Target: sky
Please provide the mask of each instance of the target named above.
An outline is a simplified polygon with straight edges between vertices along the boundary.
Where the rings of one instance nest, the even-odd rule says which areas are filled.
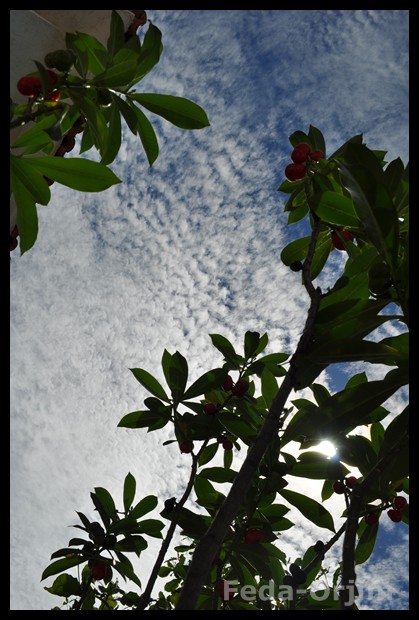
[[[222,357],[211,345],[209,333],[221,333],[240,349],[246,329],[269,334],[268,352],[293,352],[304,322],[309,302],[298,276],[280,262],[280,250],[299,233],[299,226],[287,227],[283,195],[276,192],[290,158],[289,134],[315,125],[324,133],[328,155],[354,134],[362,133],[369,148],[388,150],[388,161],[400,156],[405,165],[408,160],[408,10],[149,10],[148,17],[162,31],[164,51],[158,66],[138,85],[138,91],[171,94],[189,98],[205,108],[212,126],[198,131],[183,131],[148,113],[159,139],[160,155],[150,170],[139,142],[124,125],[121,151],[111,167],[123,182],[99,194],[82,194],[54,183],[50,204],[38,207],[39,233],[35,247],[20,258],[18,249],[11,254],[10,275],[11,352],[11,610],[49,610],[62,600],[42,590],[54,580],[39,581],[52,553],[78,533],[67,526],[77,523],[76,509],[94,519],[90,493],[96,486],[105,486],[122,506],[123,480],[129,471],[136,477],[138,498],[154,493],[159,499],[156,517],[166,498],[182,494],[190,466],[188,455],[180,454],[176,444],[161,445],[172,436],[168,428],[154,433],[116,428],[124,414],[141,408],[147,394],[128,369],[141,366],[163,381],[161,358],[164,350],[181,352],[188,360],[191,382],[208,369],[222,364]],[[377,555],[356,570],[359,577],[392,593],[388,601],[364,596],[361,609],[407,609],[407,528],[383,516]],[[281,546],[292,560],[326,533],[291,510],[288,517],[299,519],[302,526],[281,536]],[[151,539],[150,547],[141,557],[137,570],[144,585],[160,542]],[[336,251],[318,282],[323,288],[332,284],[344,257]],[[291,488],[320,499],[319,485],[294,477]],[[405,406],[405,389],[386,404],[394,416]],[[365,370],[370,378],[383,377],[382,366],[353,365],[348,371]],[[343,499],[335,496],[324,505],[340,520]],[[319,380],[338,390],[336,376],[324,372]],[[336,567],[341,548],[337,544],[327,558]],[[77,147],[67,156],[79,156]]]

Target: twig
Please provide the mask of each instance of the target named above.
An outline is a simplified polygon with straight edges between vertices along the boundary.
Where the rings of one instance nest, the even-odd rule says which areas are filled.
[[[199,543],[193,556],[179,599],[176,610],[191,610],[195,609],[196,602],[209,572],[211,561],[224,539],[228,528],[240,509],[244,497],[255,475],[268,446],[277,435],[282,423],[281,417],[287,400],[294,386],[295,372],[301,357],[311,343],[313,329],[321,294],[320,289],[315,289],[311,282],[310,267],[315,249],[320,227],[320,221],[315,217],[312,235],[303,269],[303,283],[310,297],[311,302],[305,326],[295,352],[290,361],[290,369],[280,386],[258,435],[249,450],[241,468],[234,480],[230,492],[219,509],[206,533]]]

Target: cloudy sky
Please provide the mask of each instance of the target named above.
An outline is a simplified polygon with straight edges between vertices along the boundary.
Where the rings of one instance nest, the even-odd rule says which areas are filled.
[[[394,10],[148,11],[148,16],[163,32],[164,53],[158,66],[141,83],[137,90],[189,97],[206,109],[211,127],[187,133],[149,114],[158,135],[161,153],[151,171],[138,141],[124,128],[122,149],[112,168],[123,182],[100,194],[82,194],[54,184],[49,206],[39,206],[39,238],[33,249],[20,258],[17,249],[11,256],[11,609],[46,610],[61,601],[45,592],[40,577],[53,551],[66,545],[76,531],[67,527],[77,522],[76,509],[94,517],[89,494],[95,486],[105,486],[122,505],[122,485],[129,470],[137,479],[138,497],[157,494],[161,511],[165,498],[181,494],[189,471],[189,458],[174,445],[163,447],[162,442],[172,437],[168,428],[152,434],[116,428],[124,414],[141,408],[146,393],[128,369],[141,366],[162,380],[160,361],[164,349],[181,352],[189,361],[191,380],[222,361],[207,334],[222,333],[240,348],[246,329],[269,333],[269,352],[294,350],[309,305],[299,277],[280,263],[281,250],[299,231],[286,226],[282,197],[277,191],[290,155],[289,134],[313,124],[324,133],[329,154],[351,136],[363,132],[369,148],[388,150],[388,160],[399,157],[408,162],[408,12]],[[407,527],[383,518],[379,556],[360,568],[357,573],[377,585],[384,583],[394,595],[389,602],[363,598],[362,608],[407,609]],[[326,533],[297,516],[302,528],[280,538],[291,561]],[[139,577],[145,585],[157,546],[154,542],[139,564]],[[319,499],[319,488],[296,479],[293,488]],[[326,270],[320,284],[332,283],[338,255]],[[341,498],[333,498],[325,506],[338,516],[342,511]],[[392,413],[402,410],[405,393],[393,398]],[[323,380],[337,390],[336,379],[323,374]],[[329,559],[336,564],[340,551],[336,546]],[[381,371],[365,366],[370,378]]]

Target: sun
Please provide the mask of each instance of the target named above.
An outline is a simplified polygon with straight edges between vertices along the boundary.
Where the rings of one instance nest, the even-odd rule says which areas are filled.
[[[327,440],[325,440],[316,446],[316,451],[320,452],[324,454],[329,457],[336,456],[336,448],[334,444]]]

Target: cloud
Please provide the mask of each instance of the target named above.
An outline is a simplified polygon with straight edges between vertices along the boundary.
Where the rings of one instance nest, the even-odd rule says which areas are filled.
[[[161,446],[172,434],[167,428],[155,434],[116,428],[123,414],[140,409],[146,394],[128,369],[141,366],[163,381],[160,363],[163,350],[179,351],[189,360],[190,380],[223,362],[207,334],[223,333],[240,351],[246,329],[269,333],[269,352],[294,350],[309,304],[299,277],[280,263],[280,252],[301,228],[287,229],[283,197],[277,193],[290,152],[287,135],[312,123],[325,133],[329,151],[358,131],[364,131],[370,147],[389,148],[392,156],[407,156],[407,12],[400,11],[149,11],[149,18],[162,29],[165,48],[160,64],[137,86],[141,91],[168,93],[191,98],[206,109],[212,126],[197,132],[182,131],[151,115],[162,151],[151,171],[139,142],[124,125],[122,148],[112,168],[123,182],[100,194],[81,194],[55,184],[49,206],[39,206],[39,238],[33,249],[22,257],[11,255],[11,433],[12,609],[50,609],[57,601],[38,582],[51,554],[75,534],[67,526],[76,522],[75,509],[94,517],[89,496],[95,486],[105,486],[121,504],[123,479],[129,470],[136,477],[139,497],[154,493],[159,499],[159,511],[165,498],[179,495],[189,472],[189,463],[174,445]],[[301,547],[320,534],[306,522],[301,532]],[[142,575],[150,569],[158,543],[152,542],[152,552],[140,561]],[[320,285],[326,286],[334,271],[328,267]]]

